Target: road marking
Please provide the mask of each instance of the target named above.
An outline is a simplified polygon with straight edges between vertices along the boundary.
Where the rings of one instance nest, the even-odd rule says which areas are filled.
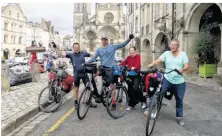
[[[49,128],[46,133],[43,134],[43,136],[48,136],[50,132],[52,132],[56,130],[65,120],[65,119],[73,113],[75,109],[73,108],[75,107],[72,108],[67,112],[59,119],[55,122],[57,123],[53,123],[55,124]]]

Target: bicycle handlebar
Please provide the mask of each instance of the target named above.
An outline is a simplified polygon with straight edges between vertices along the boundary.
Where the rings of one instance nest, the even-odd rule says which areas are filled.
[[[154,67],[150,67],[152,68],[150,69],[154,71],[151,73],[154,73],[158,71],[159,72],[163,74],[168,74],[172,72],[178,72],[176,73],[182,76],[184,75],[177,69],[171,69],[170,71],[166,72],[164,72],[164,69],[159,69]]]

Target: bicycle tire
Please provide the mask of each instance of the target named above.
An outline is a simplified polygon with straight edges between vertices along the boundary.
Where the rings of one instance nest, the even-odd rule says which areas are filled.
[[[147,118],[146,129],[146,136],[152,136],[156,121],[158,112],[158,105],[156,102],[155,105],[152,105],[152,108],[149,109],[149,114]],[[157,108],[156,111],[157,111],[156,116],[153,120],[154,120],[153,125],[150,132],[149,131],[150,122],[152,118],[152,113],[154,112],[152,112],[155,107]]]
[[[49,104],[45,103],[44,102],[44,106],[42,104],[41,106],[40,99],[44,91],[46,91],[49,87],[49,91],[52,87],[50,86],[46,86],[48,87],[43,88],[38,97],[38,105],[41,110],[46,113],[50,113],[55,111],[59,109],[62,104],[63,100],[62,90],[61,92],[61,90],[57,88],[60,92],[59,95],[60,95],[60,99],[58,103],[57,102],[58,105],[54,108],[50,110],[45,109],[45,108],[43,107]],[[55,101],[54,99],[53,101]]]
[[[81,94],[78,102],[79,106],[78,104],[77,115],[80,120],[83,120],[88,112],[90,106],[89,103],[91,101],[91,97],[92,97],[90,90],[87,88],[85,88]],[[82,117],[80,114],[80,110],[81,106],[80,107],[81,103],[81,102],[84,97],[83,98],[84,94],[88,93],[86,92],[89,92],[89,94],[90,92],[89,97],[87,101],[88,104],[86,104],[87,107],[85,112]]]
[[[125,108],[122,113],[118,116],[114,115],[109,107],[111,103],[110,101],[109,103],[109,98],[111,97],[112,99],[112,91],[109,91],[108,95],[106,100],[107,106],[106,106],[108,114],[113,118],[116,119],[120,118],[125,114],[126,108]],[[122,90],[123,92],[124,94],[125,92],[126,100],[126,106],[127,108],[128,103],[129,99],[128,101],[128,96],[127,89],[126,88],[122,86],[122,87],[117,88],[116,90],[118,90],[118,92],[115,92],[119,94],[119,91]]]
[[[102,88],[101,96],[101,100],[104,107],[107,107],[106,103],[106,99],[108,95],[108,92],[106,87],[104,85]]]

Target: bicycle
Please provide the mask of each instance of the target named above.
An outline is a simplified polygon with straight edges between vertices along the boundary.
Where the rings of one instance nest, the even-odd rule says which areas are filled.
[[[43,89],[40,93],[38,97],[38,104],[41,110],[44,112],[48,113],[56,111],[62,104],[63,100],[63,93],[67,93],[71,91],[73,80],[72,82],[72,78],[68,77],[71,76],[64,70],[67,68],[64,64],[57,69],[51,68],[51,73],[53,76],[49,82],[49,85]],[[45,99],[44,100],[43,103],[41,103],[41,98]],[[70,80],[71,78],[71,84],[70,86],[70,81],[67,81],[67,79]],[[43,93],[46,92],[46,94]]]
[[[162,102],[164,95],[161,95],[162,82],[163,76],[164,74],[168,74],[172,72],[177,72],[178,74],[183,76],[182,73],[181,73],[176,69],[171,70],[167,72],[164,72],[162,68],[162,70],[160,70],[156,68],[152,68],[145,73],[157,73],[157,72],[161,73],[161,78],[160,76],[159,84],[151,99],[151,102],[149,112],[147,119],[146,128],[146,136],[151,136],[153,132],[155,125],[157,119],[162,106],[163,106]],[[152,119],[153,121],[152,126],[151,123]],[[167,90],[166,94],[168,92]],[[151,129],[150,127],[151,125]]]
[[[121,114],[117,115],[113,114],[113,112],[109,107],[111,104],[112,99],[112,95],[114,90],[110,90],[108,86],[110,86],[105,82],[104,78],[103,81],[101,93],[97,96],[93,95],[92,87],[92,83],[96,83],[95,82],[93,75],[96,74],[98,69],[97,68],[96,64],[84,64],[83,66],[84,72],[85,72],[92,75],[90,81],[91,82],[88,82],[85,88],[82,92],[80,96],[78,104],[79,104],[77,111],[77,115],[80,120],[83,120],[88,112],[92,97],[96,98],[100,101],[95,101],[98,103],[103,103],[104,107],[106,107],[108,113],[111,117],[115,119],[119,118],[123,116],[125,112],[125,109]],[[126,90],[127,89],[123,89],[117,86],[117,92],[115,91],[116,96],[115,99],[117,103],[122,103],[123,101],[123,96],[125,93],[126,102],[127,105],[128,96]],[[103,75],[104,73],[104,69],[101,69],[101,67],[99,67],[99,71],[101,71],[100,75]],[[81,109],[84,109],[83,113],[81,115]],[[97,91],[97,88],[93,88],[96,89],[93,91]],[[121,110],[123,110],[123,107],[120,107]],[[111,102],[110,100],[109,98],[111,98]]]

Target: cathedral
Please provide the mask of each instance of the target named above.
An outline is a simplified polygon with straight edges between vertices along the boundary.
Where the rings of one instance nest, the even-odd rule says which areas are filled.
[[[95,52],[95,48],[101,47],[100,38],[103,36],[107,36],[109,40],[109,43],[119,43],[124,41],[125,33],[125,26],[124,22],[123,6],[122,4],[114,3],[98,3],[94,4],[88,3],[75,3],[74,5],[73,20],[74,18],[73,25],[73,30],[74,42],[79,42],[82,50],[86,50],[89,52]],[[122,49],[117,51],[117,56],[122,56],[124,51],[124,49]],[[96,6],[93,10],[92,6]]]

